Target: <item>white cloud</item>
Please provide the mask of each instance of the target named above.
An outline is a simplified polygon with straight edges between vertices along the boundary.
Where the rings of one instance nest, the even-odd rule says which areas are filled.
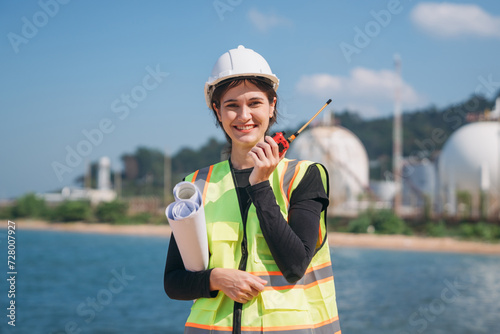
[[[419,3],[412,11],[410,15],[413,22],[420,28],[432,35],[443,38],[466,36],[495,37],[500,37],[500,17],[491,15],[475,4],[430,3]]]
[[[393,109],[392,105],[394,100],[396,84],[398,81],[398,76],[394,71],[388,70],[379,70],[379,71],[358,67],[353,69],[347,77],[335,76],[324,73],[302,76],[296,86],[297,91],[302,94],[316,97],[324,99],[332,98],[335,102],[335,109],[340,110],[346,108],[360,112],[365,116],[380,116],[383,112],[387,113]],[[404,109],[410,107],[421,106],[425,104],[425,99],[416,92],[409,84],[402,81],[401,86],[401,101]]]
[[[289,27],[293,24],[289,19],[272,14],[265,14],[260,12],[255,9],[251,9],[248,14],[248,17],[251,22],[260,32],[264,33],[268,32],[271,28],[276,27]]]

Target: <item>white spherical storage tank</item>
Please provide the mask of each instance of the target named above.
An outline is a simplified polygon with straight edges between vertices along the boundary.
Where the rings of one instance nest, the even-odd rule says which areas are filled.
[[[481,191],[485,196],[490,206],[498,205],[498,193],[500,189],[500,122],[478,122],[468,124],[460,128],[451,135],[446,142],[439,157],[439,189],[442,200],[443,210],[452,213],[456,213],[457,197],[457,192],[466,192],[471,195],[473,210],[478,211]]]
[[[309,160],[323,164],[328,171],[330,182],[330,207],[347,209],[355,207],[355,204],[368,187],[369,181],[369,170],[368,157],[365,149],[359,138],[346,128],[339,126],[320,126],[303,131],[291,145],[286,155],[287,158],[305,160]]]

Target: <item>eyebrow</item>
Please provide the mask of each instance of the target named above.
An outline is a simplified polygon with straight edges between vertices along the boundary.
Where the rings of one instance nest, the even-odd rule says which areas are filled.
[[[222,104],[224,104],[232,102],[237,102],[237,99],[229,99],[222,102]],[[264,98],[260,97],[252,97],[249,99],[250,101],[255,100],[264,100]]]

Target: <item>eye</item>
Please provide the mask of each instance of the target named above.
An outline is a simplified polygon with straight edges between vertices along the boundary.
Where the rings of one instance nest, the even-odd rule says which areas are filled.
[[[252,101],[250,104],[250,106],[256,107],[261,105],[263,103],[260,101]]]
[[[225,108],[233,109],[238,108],[238,104],[236,103],[227,103],[229,104],[225,104]]]

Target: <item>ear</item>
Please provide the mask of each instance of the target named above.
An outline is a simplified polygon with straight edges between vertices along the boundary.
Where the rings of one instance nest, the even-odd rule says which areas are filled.
[[[221,118],[220,109],[217,108],[215,103],[213,103],[213,109],[216,113],[217,117],[220,123],[221,122],[222,122]]]
[[[270,114],[269,118],[272,118],[274,115],[275,107],[277,100],[275,96],[273,99],[273,101],[270,105]]]

